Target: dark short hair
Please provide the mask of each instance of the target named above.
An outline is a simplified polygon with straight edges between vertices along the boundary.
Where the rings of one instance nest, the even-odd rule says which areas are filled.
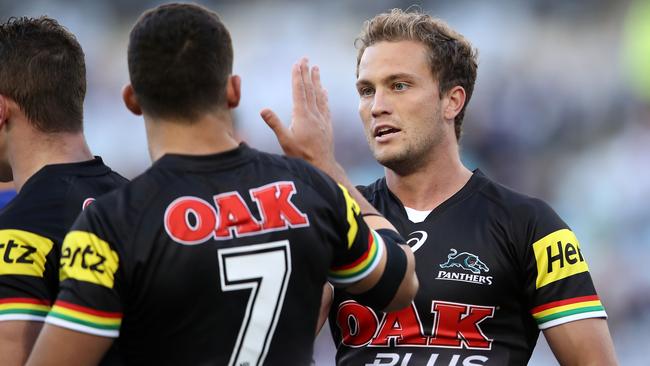
[[[164,118],[175,117],[189,122],[200,114],[223,106],[225,102],[225,85],[232,70],[233,56],[232,43],[230,34],[216,13],[194,4],[166,4],[149,10],[143,13],[131,31],[128,49],[128,64],[131,83],[143,112],[155,117]]]
[[[53,19],[44,16],[39,18],[13,17],[0,26],[0,93],[14,100],[32,124],[39,130],[46,133],[63,132],[78,132],[83,130],[83,103],[86,91],[86,72],[83,50],[73,35]]]
[[[358,49],[357,60],[357,75],[360,62],[366,48],[382,41],[394,42],[406,40],[420,42],[427,47],[430,67],[433,75],[439,82],[439,89],[441,96],[455,86],[461,86],[465,90],[466,96],[465,104],[455,118],[455,132],[457,140],[460,139],[465,111],[472,95],[477,74],[477,52],[468,40],[448,26],[445,22],[418,11],[404,11],[400,9],[393,9],[388,13],[382,13],[365,22],[361,33],[356,41]]]

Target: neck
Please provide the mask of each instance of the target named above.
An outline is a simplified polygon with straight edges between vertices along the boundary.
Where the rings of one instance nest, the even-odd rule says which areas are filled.
[[[473,174],[461,163],[457,142],[445,146],[439,145],[437,149],[430,154],[431,159],[417,169],[404,174],[385,168],[386,182],[391,192],[397,196],[404,206],[419,210],[432,210],[448,199],[461,189],[468,181]]]
[[[205,155],[214,154],[238,148],[239,142],[235,135],[231,116],[229,111],[220,111],[205,114],[189,123],[188,121],[169,119],[154,119],[145,115],[145,121],[150,157],[155,162],[166,154]]]
[[[13,175],[14,186],[16,191],[20,191],[27,180],[46,165],[82,162],[93,159],[92,155],[82,132],[74,133],[44,133],[30,129],[23,129],[11,137],[14,143],[9,147],[7,152]]]

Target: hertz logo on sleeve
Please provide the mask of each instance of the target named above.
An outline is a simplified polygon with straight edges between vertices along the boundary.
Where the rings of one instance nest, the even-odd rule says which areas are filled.
[[[584,272],[588,272],[588,266],[582,255],[578,241],[573,232],[567,229],[561,229],[550,234],[544,237],[533,244],[538,273],[536,283],[536,288],[538,289],[553,282]]]
[[[83,231],[72,231],[65,236],[61,256],[59,277],[60,281],[70,278],[75,280],[88,282],[109,288],[113,288],[114,284],[114,277],[119,265],[119,258],[116,252],[112,250],[109,244],[92,233]]]
[[[0,275],[22,275],[39,277],[43,277],[46,261],[46,257],[52,249],[53,245],[53,241],[47,238],[27,231],[11,229],[4,229],[0,231]]]

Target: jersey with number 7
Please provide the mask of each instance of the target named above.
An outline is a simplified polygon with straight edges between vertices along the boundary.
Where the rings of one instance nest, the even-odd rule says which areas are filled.
[[[259,152],[242,144],[237,150],[209,156],[166,155],[127,186],[99,200],[81,215],[64,241],[61,258],[61,291],[46,322],[85,333],[115,338],[123,358],[128,364],[175,365],[260,365],[265,364],[304,365],[310,363],[322,288],[326,280],[343,285],[360,280],[378,264],[382,249],[381,238],[367,227],[359,215],[358,207],[343,188],[304,162]]]

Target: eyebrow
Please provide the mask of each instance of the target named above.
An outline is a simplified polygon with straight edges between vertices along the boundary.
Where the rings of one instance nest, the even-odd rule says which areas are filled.
[[[397,74],[392,74],[386,77],[381,80],[382,83],[389,83],[395,81],[395,80],[406,79],[412,80],[415,79],[415,76],[411,74],[407,73],[395,73]],[[373,83],[366,79],[359,79],[356,83],[357,88],[361,86],[370,85],[374,84]]]

